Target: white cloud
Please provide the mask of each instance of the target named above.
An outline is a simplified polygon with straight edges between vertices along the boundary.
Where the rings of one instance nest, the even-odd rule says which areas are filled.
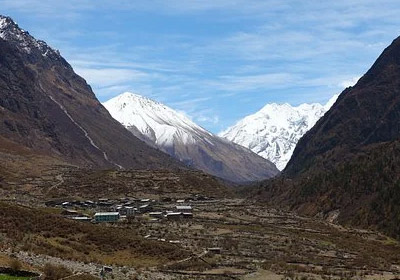
[[[341,0],[331,1],[303,0],[299,6],[299,0],[153,0],[149,1],[135,0],[116,0],[111,2],[104,0],[75,0],[64,1],[46,0],[0,0],[0,5],[5,12],[28,18],[27,23],[33,22],[41,38],[54,44],[74,67],[93,87],[96,94],[104,99],[128,90],[137,92],[173,106],[185,112],[198,122],[223,124],[238,116],[229,116],[223,112],[221,102],[239,103],[245,98],[254,111],[261,103],[274,99],[290,102],[308,102],[322,100],[327,96],[355,83],[356,79],[351,77],[364,73],[383,49],[398,33],[400,7],[397,0]],[[141,32],[149,32],[144,35],[137,30],[132,30],[132,34],[115,30],[113,24],[135,25],[135,14],[148,14],[150,18],[164,15],[172,21],[184,19],[188,24],[184,26],[167,26],[160,29],[155,21],[148,21]],[[109,23],[110,31],[96,21],[86,30],[87,25],[93,15],[99,15],[99,23]],[[132,23],[127,17],[117,18],[121,13],[131,15]],[[216,29],[203,33],[200,27]],[[198,30],[191,30],[192,23]],[[43,26],[44,18],[48,26]],[[22,26],[28,30],[31,26]]]
[[[246,91],[260,89],[276,89],[281,87],[285,87],[292,84],[301,78],[297,76],[289,73],[266,73],[268,74],[246,75],[242,75],[222,76],[217,79],[213,81],[209,81],[208,84],[220,90],[229,91]]]
[[[350,87],[355,85],[361,77],[362,76],[358,76],[347,80],[345,80],[338,84],[338,86],[343,87],[341,88],[345,88]]]
[[[197,104],[205,102],[210,100],[212,98],[210,97],[201,97],[197,98],[189,98],[185,100],[173,102],[170,105],[178,108],[182,108],[182,111],[189,112],[193,110]]]
[[[1,5],[3,9],[11,9],[26,13],[30,13],[34,12],[39,17],[50,17],[55,18],[60,17],[73,19],[81,15],[83,11],[92,11],[98,9],[106,9],[109,11],[122,11],[126,12],[141,11],[151,11],[160,14],[186,14],[201,13],[211,11],[223,11],[227,13],[235,13],[239,12],[253,17],[262,12],[265,13],[268,11],[277,11],[289,5],[277,0],[261,1],[257,0],[187,0],[183,1],[179,0],[154,0],[150,1],[134,0],[115,0],[111,2],[107,0],[96,0],[95,2],[91,0],[70,0],[66,1],[44,0],[1,0]]]
[[[108,68],[94,69],[96,68],[75,68],[76,73],[84,78],[89,82],[87,83],[95,85],[98,87],[107,87],[115,85],[120,85],[128,82],[141,81],[145,80],[149,78],[149,74],[139,71],[130,69]]]
[[[207,115],[201,115],[203,116],[198,116],[196,119],[197,121],[201,123],[205,123],[209,124],[210,123],[215,125],[219,123],[219,120],[220,122],[219,116],[215,115],[211,116]]]
[[[83,11],[95,8],[92,1],[86,0],[73,0],[65,1],[43,0],[0,0],[2,9],[12,10],[21,12],[26,13],[34,13],[37,17],[66,18],[73,19],[79,16]]]

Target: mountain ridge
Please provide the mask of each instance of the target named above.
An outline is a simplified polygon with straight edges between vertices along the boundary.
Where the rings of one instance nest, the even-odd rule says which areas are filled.
[[[206,172],[230,181],[241,182],[255,181],[271,177],[277,174],[278,170],[271,163],[248,150],[238,145],[214,135],[196,124],[187,117],[163,104],[137,94],[126,92],[103,103],[113,117],[121,123],[137,137],[190,165]]]

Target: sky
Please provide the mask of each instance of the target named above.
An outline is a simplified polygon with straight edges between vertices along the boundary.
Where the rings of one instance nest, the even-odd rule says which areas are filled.
[[[12,17],[21,27],[61,52],[77,73],[85,78],[92,87],[99,100],[103,102],[126,91],[137,93],[154,99],[184,113],[201,126],[215,133],[225,129],[245,116],[256,112],[268,103],[289,103],[293,105],[316,102],[324,103],[331,97],[353,83],[366,72],[386,46],[400,34],[400,5],[397,0],[337,0],[333,1],[303,0],[105,0],[0,0],[0,13]]]

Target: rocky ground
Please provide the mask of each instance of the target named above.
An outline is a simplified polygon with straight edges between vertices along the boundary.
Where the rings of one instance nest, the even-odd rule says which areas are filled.
[[[170,242],[190,252],[191,256],[155,267],[132,268],[114,265],[113,279],[241,279],[246,280],[271,279],[395,279],[400,273],[400,247],[398,242],[376,232],[342,227],[326,221],[313,218],[306,218],[260,205],[241,199],[223,199],[219,200],[185,202],[193,206],[194,219],[162,220],[156,221],[145,215],[118,224],[118,227],[136,228],[139,234],[148,239],[154,239],[160,242]],[[62,264],[75,273],[88,273],[97,276],[102,265],[74,261],[20,252],[17,258],[38,268],[46,263]],[[171,202],[158,204],[159,210],[171,209],[175,204]]]
[[[167,221],[151,223],[141,223],[140,229],[144,235],[167,240],[173,240],[193,252],[194,257],[183,262],[171,263],[159,269],[169,275],[184,276],[188,279],[274,279],[278,277],[323,279],[328,278],[345,279],[349,278],[380,279],[391,279],[400,273],[400,248],[399,243],[376,232],[346,228],[322,220],[300,217],[291,213],[268,208],[240,199],[228,199],[214,201],[193,203],[195,215],[193,221]],[[221,252],[213,253],[208,248],[220,248]]]
[[[398,242],[377,232],[343,227],[329,221],[316,218],[305,218],[292,213],[274,209],[253,201],[237,198],[230,189],[209,176],[189,171],[181,171],[173,173],[165,171],[83,171],[70,166],[59,166],[42,172],[40,176],[10,175],[3,175],[3,186],[0,192],[2,199],[10,203],[17,203],[42,209],[46,206],[44,202],[50,199],[85,199],[128,197],[132,196],[148,198],[156,200],[153,211],[174,209],[177,199],[186,199],[185,203],[193,206],[194,218],[173,220],[160,219],[156,221],[145,214],[116,224],[111,227],[126,228],[126,232],[134,232],[147,239],[154,239],[161,245],[165,242],[172,243],[179,250],[183,250],[189,254],[180,260],[150,267],[145,265],[133,268],[123,266],[126,260],[118,265],[113,262],[114,279],[285,279],[393,279],[400,274],[400,246]],[[75,273],[88,273],[97,277],[102,265],[74,260],[69,257],[62,259],[24,252],[19,252],[18,256],[22,261],[39,269],[46,263],[62,264]],[[201,201],[190,201],[196,194],[215,198],[211,200]],[[53,208],[44,209],[49,213],[56,213]],[[56,237],[47,242],[58,242]],[[102,260],[107,260],[107,256],[101,256]],[[58,215],[56,219],[65,219]]]

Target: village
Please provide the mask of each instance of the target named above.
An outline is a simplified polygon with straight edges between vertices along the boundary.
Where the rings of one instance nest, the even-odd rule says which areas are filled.
[[[70,200],[48,201],[45,203],[46,207],[51,207],[61,209],[60,215],[73,220],[85,222],[100,223],[104,222],[111,223],[119,222],[135,218],[143,218],[149,222],[157,222],[163,220],[170,220],[189,219],[193,218],[193,209],[192,204],[198,202],[211,202],[215,199],[199,195],[185,199],[178,199],[174,200],[170,198],[164,198],[159,201],[154,199],[144,198],[121,198],[117,199],[103,198],[96,200]]]

